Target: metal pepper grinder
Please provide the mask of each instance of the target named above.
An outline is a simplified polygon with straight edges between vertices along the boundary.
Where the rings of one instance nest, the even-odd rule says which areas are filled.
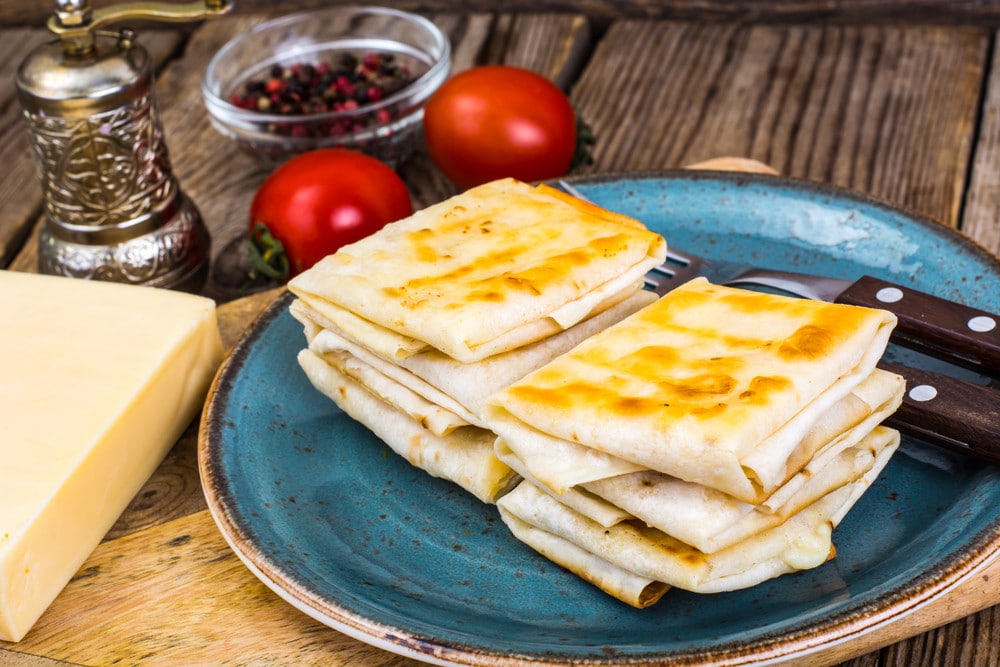
[[[193,291],[201,289],[208,275],[210,236],[198,210],[182,191],[172,172],[155,99],[150,56],[128,28],[108,33],[100,28],[125,20],[194,21],[221,14],[231,8],[230,0],[205,0],[180,4],[141,1],[92,10],[88,0],[57,0],[47,28],[58,38],[32,51],[19,66],[16,82],[45,196],[45,221],[39,237],[39,270],[43,273]]]

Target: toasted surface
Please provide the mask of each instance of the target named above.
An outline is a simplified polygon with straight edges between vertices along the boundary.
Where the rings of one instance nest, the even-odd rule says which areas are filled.
[[[634,315],[600,333],[492,397],[487,410],[488,423],[516,454],[522,441],[543,439],[558,440],[566,455],[556,462],[544,454],[526,462],[535,477],[557,490],[628,471],[621,460],[726,492],[753,503],[788,478],[784,463],[818,417],[870,375],[882,353],[896,318],[886,311],[775,296],[713,285],[700,277],[681,286]],[[550,472],[535,465],[559,468]]]
[[[377,330],[390,346],[394,337],[401,337],[399,355],[414,354],[414,341],[433,347],[460,361],[473,361],[537,340],[575,324],[639,281],[647,270],[665,259],[666,241],[636,221],[547,189],[507,179],[479,186],[423,210],[331,255],[288,283],[291,290],[331,319],[341,310],[358,319],[351,325],[371,338]]]
[[[567,329],[545,339],[474,363],[460,362],[436,350],[428,349],[398,360],[379,355],[367,340],[354,338],[330,323],[323,327],[315,322],[322,319],[299,299],[291,305],[291,313],[307,327],[307,337],[310,349],[320,355],[343,349],[412,391],[457,413],[470,423],[485,426],[480,417],[488,397],[573,347],[586,338],[635,312],[657,298],[651,293],[640,289],[621,302]]]

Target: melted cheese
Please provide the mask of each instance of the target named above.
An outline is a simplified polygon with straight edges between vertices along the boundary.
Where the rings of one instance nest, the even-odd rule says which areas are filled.
[[[88,556],[197,413],[223,353],[213,303],[206,298],[158,289],[0,271],[0,301],[3,311],[0,339],[3,359],[0,377],[0,421],[4,426],[0,447],[0,640],[19,641]]]

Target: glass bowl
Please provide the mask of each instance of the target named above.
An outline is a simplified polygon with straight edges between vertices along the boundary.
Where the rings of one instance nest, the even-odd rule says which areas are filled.
[[[355,149],[376,157],[395,168],[412,153],[427,99],[450,74],[450,41],[432,22],[415,14],[382,7],[337,7],[298,13],[271,20],[231,40],[210,60],[202,84],[202,94],[214,128],[269,168],[301,153],[323,147],[337,146]],[[329,107],[318,104],[290,104],[275,97],[275,90],[264,87],[269,79],[289,80],[300,73],[304,64],[349,81],[341,86],[339,102],[335,90],[324,96]],[[360,65],[365,57],[391,63],[394,74],[382,77],[390,83],[368,85],[376,75],[369,68],[359,75],[366,86],[381,90],[352,103],[343,101],[344,85],[355,95],[347,63]],[[309,90],[318,91],[314,78]],[[409,81],[398,90],[400,80]]]

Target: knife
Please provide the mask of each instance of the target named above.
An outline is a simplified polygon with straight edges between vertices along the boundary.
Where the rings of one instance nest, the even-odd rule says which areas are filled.
[[[881,369],[902,375],[906,382],[906,388],[902,403],[898,410],[885,421],[887,425],[932,444],[963,453],[979,460],[1000,464],[1000,392],[989,387],[962,380],[946,375],[882,360],[878,365]]]

